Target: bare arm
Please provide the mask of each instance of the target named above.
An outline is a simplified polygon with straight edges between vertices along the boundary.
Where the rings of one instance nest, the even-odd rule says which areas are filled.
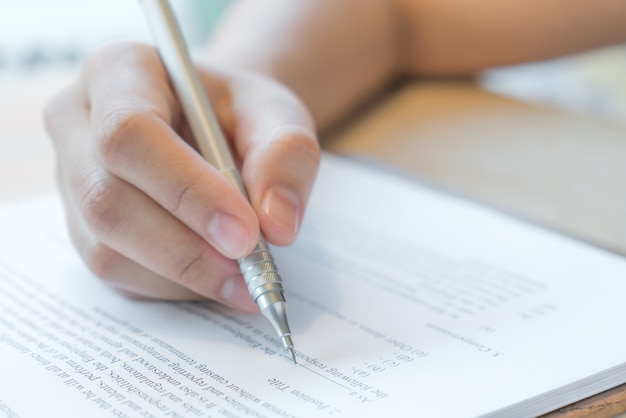
[[[626,41],[626,3],[622,0],[531,0],[525,1],[471,0],[240,0],[230,11],[208,48],[207,60],[243,66],[272,75],[295,91],[310,109],[318,125],[322,129],[398,75],[451,75],[468,74],[484,68],[543,59],[619,42]]]
[[[208,46],[207,59],[220,64],[232,64],[263,72],[272,76],[291,88],[304,102],[312,113],[318,126],[324,128],[339,115],[344,113],[388,81],[397,70],[399,53],[396,32],[397,25],[395,13],[391,7],[391,2],[376,0],[250,0],[236,1]]]
[[[605,45],[626,41],[626,2],[619,0],[533,0],[519,1],[479,0],[395,0],[401,15],[407,17],[404,21],[405,33],[408,39],[404,47],[407,52],[404,66],[407,71],[422,74],[454,74],[474,72],[487,67],[492,67],[550,58],[555,56],[573,53]]]

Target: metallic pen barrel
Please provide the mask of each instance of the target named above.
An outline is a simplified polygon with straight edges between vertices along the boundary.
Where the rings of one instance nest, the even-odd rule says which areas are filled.
[[[199,149],[204,158],[219,171],[247,197],[246,191],[236,167],[228,146],[193,63],[174,14],[168,0],[142,0],[141,4],[164,65],[178,97]],[[248,257],[237,260],[251,295],[262,313],[270,323],[278,335],[284,348],[289,352],[295,364],[296,360],[286,314],[286,306],[281,279],[276,268],[265,239],[261,236],[254,250]]]
[[[296,364],[294,348],[286,313],[286,302],[281,277],[275,264],[268,245],[262,233],[253,251],[246,257],[237,260],[250,294],[264,316],[272,326],[279,337],[284,349],[289,352],[292,359]],[[247,194],[239,173],[233,168],[221,170],[222,174],[246,196]]]
[[[295,363],[294,347],[289,326],[287,321],[286,308],[286,303],[283,292],[282,281],[266,241],[261,237],[253,251],[246,257],[238,260],[239,265],[250,294],[258,306],[261,312],[270,323],[279,337],[283,346],[290,354]]]

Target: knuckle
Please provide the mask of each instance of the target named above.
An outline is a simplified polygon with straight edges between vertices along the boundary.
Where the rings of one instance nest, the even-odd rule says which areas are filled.
[[[83,250],[82,255],[86,265],[92,273],[104,281],[114,285],[118,280],[119,279],[115,273],[117,264],[121,261],[121,257],[118,253],[101,243],[96,243]]]
[[[273,133],[273,139],[270,144],[272,150],[272,154],[281,156],[281,160],[286,162],[285,168],[292,172],[296,171],[302,173],[310,173],[316,170],[321,157],[321,151],[319,142],[314,134],[302,127],[289,125],[277,128]]]
[[[286,125],[277,128],[274,134],[275,139],[274,144],[277,147],[285,149],[288,153],[295,154],[306,159],[316,162],[320,159],[320,145],[315,135],[308,130],[299,126]]]
[[[80,209],[89,229],[93,231],[97,236],[102,237],[109,235],[121,222],[122,216],[119,210],[116,206],[115,202],[119,200],[119,195],[114,181],[109,179],[101,179],[94,182],[84,193],[80,201]]]
[[[174,213],[180,213],[189,203],[198,201],[202,193],[203,186],[202,185],[202,176],[198,175],[191,178],[186,184],[181,187],[175,188],[172,191],[173,194],[170,198],[170,210]]]
[[[181,256],[174,264],[173,273],[173,277],[175,281],[188,288],[192,288],[197,287],[197,283],[201,280],[211,281],[207,280],[207,271],[210,271],[206,262],[205,253],[200,250],[196,250],[196,251],[185,256]],[[202,282],[202,285],[205,289],[207,283]],[[217,289],[213,289],[210,291],[214,291]]]
[[[95,137],[97,146],[104,165],[110,168],[114,168],[124,156],[128,156],[132,154],[133,148],[136,144],[135,138],[140,135],[145,124],[149,116],[148,112],[131,112],[125,109],[112,109],[104,116],[100,125],[95,132]]]

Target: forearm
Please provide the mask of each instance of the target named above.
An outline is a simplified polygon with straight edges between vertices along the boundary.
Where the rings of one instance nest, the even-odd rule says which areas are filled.
[[[487,68],[549,58],[626,40],[626,0],[529,0],[523,1],[473,0],[240,0],[232,7],[211,41],[206,55],[211,62],[239,66],[268,74],[290,87],[309,108],[318,126],[324,128],[398,75],[465,75]]]
[[[262,72],[276,78],[294,91],[309,108],[319,128],[323,129],[347,111],[378,90],[396,74],[398,69],[396,29],[391,1],[383,0],[315,0],[311,1],[277,0],[240,0],[232,6],[209,44],[206,56],[211,62],[238,66]]]
[[[415,74],[466,74],[487,68],[545,59],[626,41],[626,2],[622,0],[532,0],[516,1],[486,0],[394,0],[404,28],[406,57],[403,67],[405,71]]]

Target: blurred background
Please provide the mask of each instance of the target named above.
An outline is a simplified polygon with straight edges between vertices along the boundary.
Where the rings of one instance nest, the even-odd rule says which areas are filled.
[[[569,110],[582,112],[626,123],[626,44],[548,61],[488,71],[481,75],[480,82],[486,89],[522,100],[549,104]]]
[[[150,35],[138,1],[122,0],[0,0],[0,203],[54,189],[54,161],[52,148],[43,127],[42,112],[46,102],[57,92],[72,80],[87,53],[103,43],[115,40],[137,40],[150,42]],[[227,0],[173,0],[172,4],[183,24],[184,33],[192,47],[200,45],[227,4]]]
[[[41,180],[41,172],[53,172],[52,151],[41,121],[41,112],[46,101],[72,79],[86,54],[101,44],[113,40],[130,39],[150,42],[150,37],[138,1],[122,0],[0,0],[0,163],[6,172],[16,176],[13,181],[0,184],[0,201],[53,188],[53,178]],[[626,44],[574,56],[543,62],[488,71],[479,75],[477,81],[482,88],[495,93],[527,102],[538,103],[602,119],[609,119],[611,123],[626,125]],[[192,49],[201,45],[222,13],[232,0],[171,0]],[[23,162],[41,167],[38,175]]]
[[[6,83],[7,77],[40,76],[48,72],[72,70],[88,52],[104,42],[116,39],[133,39],[149,41],[149,35],[143,19],[138,1],[120,0],[19,0],[0,0],[0,75]],[[620,46],[562,59],[487,72],[480,77],[480,83],[488,90],[524,100],[545,103],[611,118],[626,119],[626,46]],[[192,46],[199,46],[209,33],[213,25],[227,5],[229,0],[173,0],[172,4],[182,22],[185,35]]]
[[[120,0],[91,0],[87,1],[75,0],[0,0],[0,70],[6,72],[33,72],[76,65],[87,52],[104,42],[117,39],[135,39],[149,41],[149,34],[143,19],[138,1]],[[172,4],[181,20],[185,22],[183,29],[189,42],[197,46],[206,36],[229,0],[173,0]]]

